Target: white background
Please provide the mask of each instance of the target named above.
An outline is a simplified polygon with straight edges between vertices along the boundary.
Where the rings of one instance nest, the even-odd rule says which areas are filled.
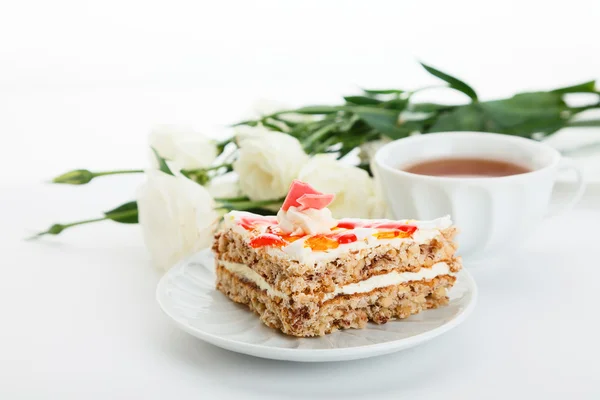
[[[437,82],[419,67],[418,58],[466,80],[485,98],[511,94],[520,90],[549,88],[595,78],[600,74],[600,49],[596,27],[600,18],[600,2],[594,0],[561,2],[539,1],[218,1],[163,2],[99,1],[4,1],[0,9],[0,131],[5,143],[10,142],[0,161],[3,181],[41,180],[75,167],[95,168],[136,167],[145,163],[144,137],[154,123],[184,123],[208,130],[240,120],[258,98],[281,100],[296,105],[338,100],[341,94],[352,94],[360,87],[416,87]]]
[[[577,309],[590,306],[589,319],[595,319],[594,282],[582,279],[581,287],[571,286],[567,303],[553,303],[568,325],[561,325],[557,314],[542,314],[542,323],[533,322],[544,302],[531,304],[511,324],[512,310],[521,308],[528,291],[524,283],[509,288],[525,265],[514,265],[507,276],[499,269],[479,273],[482,301],[471,321],[429,345],[403,354],[341,365],[302,366],[263,361],[222,351],[195,340],[172,327],[155,306],[152,294],[159,274],[152,270],[136,228],[107,224],[89,226],[37,244],[19,240],[27,233],[53,222],[91,217],[132,197],[138,177],[114,177],[83,187],[53,187],[39,183],[71,168],[107,169],[144,167],[146,160],[145,135],[157,123],[187,124],[217,135],[221,127],[245,117],[256,99],[276,99],[295,105],[334,101],[363,87],[415,87],[436,82],[417,65],[418,58],[466,80],[486,99],[523,90],[550,88],[600,77],[600,46],[598,42],[599,0],[545,1],[162,1],[5,1],[0,3],[0,166],[0,204],[3,258],[0,282],[0,308],[6,320],[0,326],[0,398],[78,399],[83,398],[214,398],[223,393],[259,398],[280,398],[290,389],[296,398],[326,394],[330,398],[427,394],[432,397],[489,398],[502,395],[576,393],[576,398],[597,398],[598,348],[588,347],[599,334]],[[547,249],[539,238],[532,251],[553,265],[551,275],[568,263],[565,253]],[[558,222],[572,228],[586,226],[588,214],[576,214]],[[487,343],[486,336],[500,331],[511,340],[509,346],[496,339]],[[549,287],[560,292],[561,282],[553,275]],[[584,257],[575,271],[585,276]],[[597,244],[583,241],[581,253]],[[581,135],[597,136],[594,130],[583,130]],[[510,309],[502,306],[502,298],[509,298]],[[538,283],[530,273],[528,284]]]

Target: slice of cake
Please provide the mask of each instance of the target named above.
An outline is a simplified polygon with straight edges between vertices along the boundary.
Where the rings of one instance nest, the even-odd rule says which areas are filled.
[[[236,302],[244,304],[257,313],[266,325],[290,335],[305,337],[323,335],[344,328],[362,328],[370,321],[381,324],[390,320],[405,318],[426,309],[439,307],[448,303],[447,291],[455,282],[455,273],[461,269],[461,259],[455,256],[456,246],[453,240],[456,231],[448,216],[428,222],[409,220],[394,221],[390,220],[333,219],[327,206],[333,199],[333,195],[322,194],[302,182],[294,181],[278,216],[262,216],[244,212],[233,211],[225,215],[221,229],[216,233],[213,248],[216,261],[217,289]]]

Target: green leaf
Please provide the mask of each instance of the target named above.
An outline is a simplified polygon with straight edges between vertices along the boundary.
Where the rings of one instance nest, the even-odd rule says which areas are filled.
[[[458,106],[445,105],[433,103],[413,103],[408,106],[408,110],[415,112],[422,112],[427,113],[445,111],[453,109]]]
[[[291,110],[288,112],[281,112],[277,114],[291,113],[308,114],[310,115],[315,114],[328,114],[335,113],[341,111],[343,111],[347,108],[344,106],[307,106],[295,110]]]
[[[360,117],[356,114],[349,114],[349,117],[345,117],[343,121],[339,123],[338,127],[341,132],[345,132],[351,130],[354,126],[360,119]]]
[[[497,100],[494,102],[503,102],[516,108],[533,109],[539,109],[549,107],[560,107],[565,108],[566,104],[560,94],[551,92],[526,92],[517,94],[510,98],[501,100]]]
[[[346,96],[343,98],[347,101],[345,102],[351,103],[357,105],[377,105],[381,103],[382,103],[382,101],[371,97],[361,96]]]
[[[416,112],[412,110],[406,110],[401,112],[399,122],[400,125],[405,122],[416,122],[416,121],[420,122],[433,119],[438,115],[434,112]]]
[[[451,111],[442,114],[428,130],[428,132],[464,131],[484,131],[484,115],[478,103],[472,104],[461,106]]]
[[[560,94],[573,93],[598,93],[596,90],[596,81],[594,80],[583,83],[565,87],[552,90],[551,92]]]
[[[401,94],[406,92],[407,91],[396,89],[363,89],[363,92],[370,95],[385,94]]]
[[[165,159],[159,155],[159,154],[156,149],[152,148],[151,148],[156,158],[159,165],[159,170],[169,175],[174,175],[168,166]]]
[[[407,106],[410,100],[406,99],[392,99],[394,100],[386,101],[379,106],[387,109],[391,109],[400,111],[404,110]]]
[[[485,102],[480,104],[486,119],[484,130],[489,131],[528,137],[537,132],[552,133],[561,128],[571,115],[566,113],[567,107],[559,93],[547,92],[529,92],[519,94],[508,99]]]
[[[136,201],[132,201],[121,205],[111,210],[104,212],[105,217],[113,221],[121,223],[132,224],[138,223],[138,209]]]
[[[370,163],[366,162],[367,163],[362,163],[358,165],[357,164],[357,168],[359,168],[365,170],[369,175],[369,176],[373,177],[373,174],[371,170]]]
[[[381,133],[388,135],[391,139],[396,139],[408,136],[410,131],[399,127],[397,123],[398,123],[399,112],[395,110],[391,110],[368,107],[355,107],[351,110],[358,115],[364,122]]]
[[[450,87],[455,89],[469,96],[472,100],[477,101],[478,99],[476,92],[468,85],[464,82],[423,63],[420,63],[429,73],[444,81],[448,83]]]
[[[457,107],[451,111],[443,112],[426,132],[457,131],[477,131],[501,133],[529,137],[538,132],[549,134],[555,132],[563,127],[570,117],[567,107],[560,94],[549,92],[530,92],[519,94],[507,99],[471,104]]]

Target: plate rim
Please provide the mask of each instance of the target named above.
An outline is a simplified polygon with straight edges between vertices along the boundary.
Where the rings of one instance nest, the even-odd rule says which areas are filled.
[[[471,273],[464,267],[459,273],[466,282],[470,297],[469,303],[451,320],[437,327],[422,333],[406,338],[393,340],[380,343],[368,344],[347,348],[314,349],[275,347],[262,344],[254,344],[232,339],[227,339],[190,326],[184,320],[176,318],[168,312],[161,298],[171,274],[178,270],[183,268],[195,257],[202,253],[213,253],[209,247],[195,253],[181,260],[162,276],[156,288],[155,296],[161,310],[181,329],[199,339],[216,346],[232,351],[262,358],[292,361],[315,362],[338,361],[364,358],[386,354],[412,347],[430,340],[448,331],[462,323],[472,312],[476,306],[478,298],[478,287]]]

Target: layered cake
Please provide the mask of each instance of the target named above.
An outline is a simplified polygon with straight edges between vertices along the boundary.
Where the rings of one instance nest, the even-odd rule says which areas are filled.
[[[216,261],[217,289],[234,301],[246,305],[260,316],[262,322],[289,335],[304,337],[325,335],[340,329],[365,327],[369,320],[380,325],[391,320],[405,318],[420,311],[448,304],[447,290],[455,283],[455,275],[461,268],[460,258],[455,256],[456,246],[453,241],[456,231],[448,216],[433,221],[344,219],[334,220],[327,206],[333,199],[333,195],[321,194],[305,183],[294,181],[282,207],[276,216],[262,216],[246,212],[233,211],[225,215],[223,224],[216,234],[213,249]]]

